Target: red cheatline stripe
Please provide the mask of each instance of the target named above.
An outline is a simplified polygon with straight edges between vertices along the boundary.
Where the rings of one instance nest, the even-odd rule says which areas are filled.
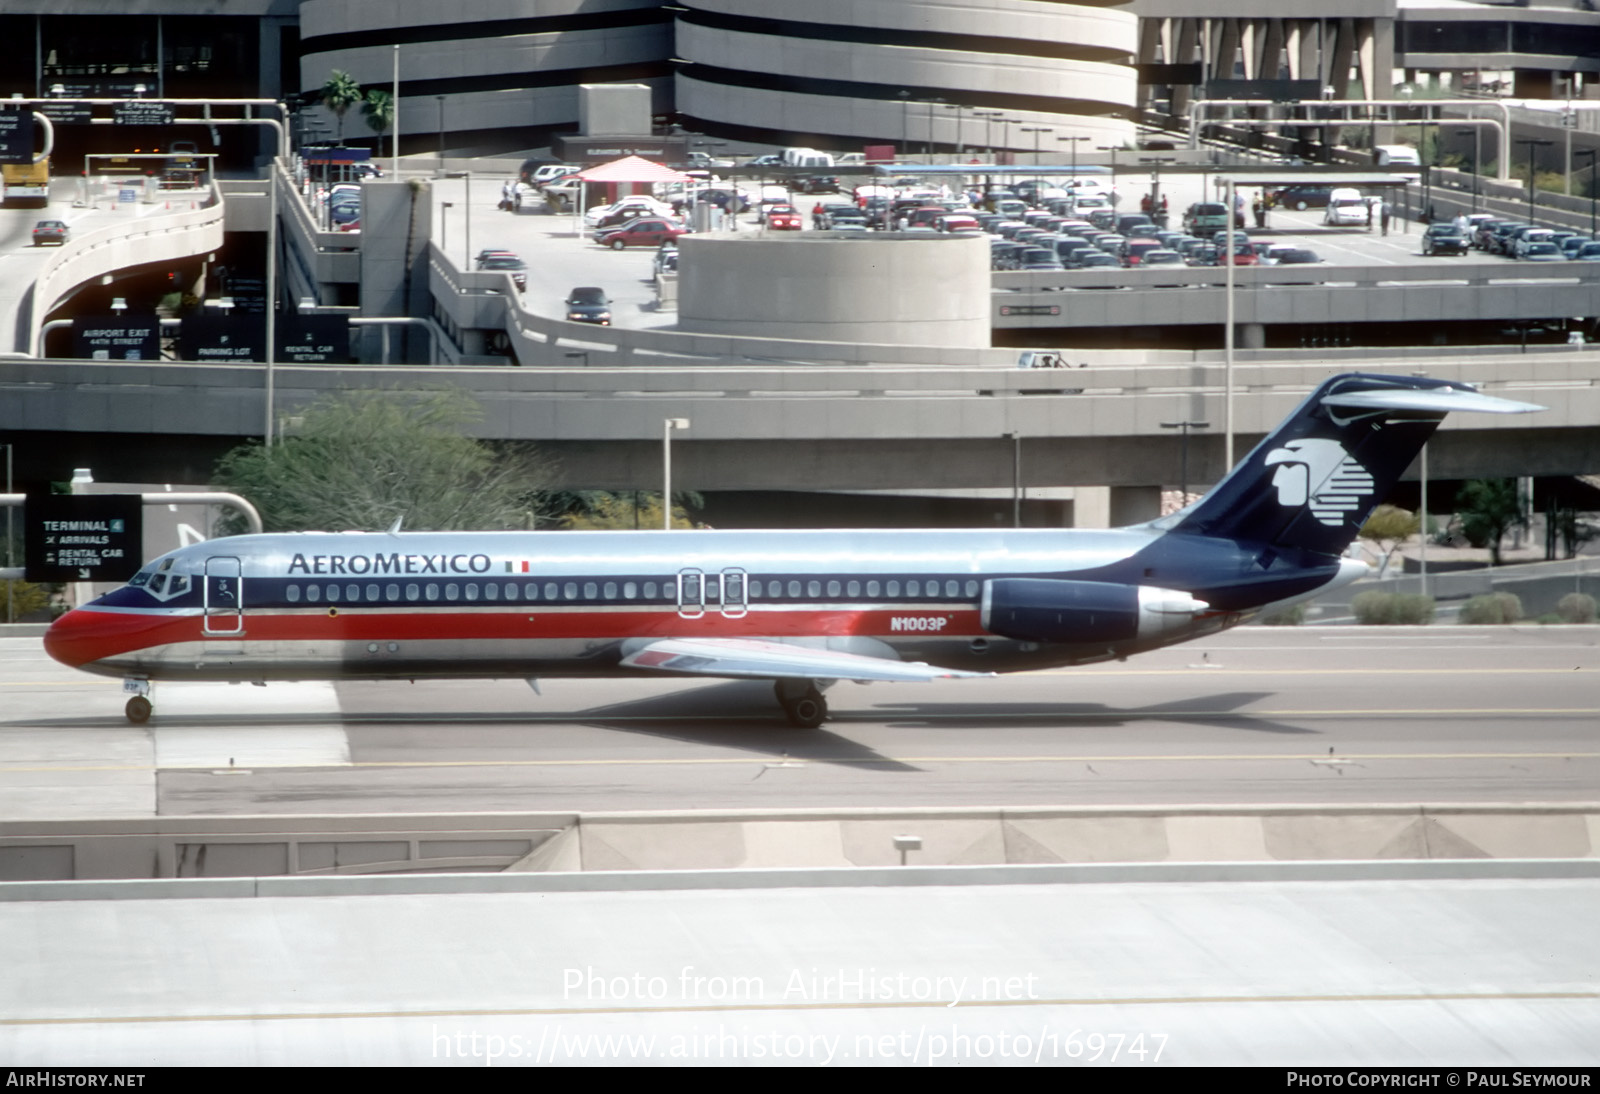
[[[733,619],[713,612],[687,619],[671,611],[560,610],[542,612],[534,606],[422,612],[369,606],[336,606],[326,609],[289,612],[246,612],[243,633],[226,636],[251,641],[356,641],[606,639],[634,637],[741,637],[866,636],[888,638],[984,636],[977,610],[934,610],[820,609],[771,611],[754,610]],[[85,608],[70,613],[53,625],[45,644],[53,657],[70,664],[83,664],[147,647],[207,640],[200,616],[161,613],[99,612]]]

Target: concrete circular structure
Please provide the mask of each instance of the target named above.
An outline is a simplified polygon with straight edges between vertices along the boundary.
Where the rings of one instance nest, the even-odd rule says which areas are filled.
[[[690,332],[846,342],[987,347],[991,339],[989,246],[985,236],[930,233],[761,232],[696,234],[680,237],[679,329]]]
[[[779,19],[765,0],[685,0],[676,18],[676,48],[685,62],[676,74],[677,110],[700,128],[782,143],[792,140],[831,149],[890,142],[905,151],[993,148],[1059,154],[1058,136],[1081,136],[1096,145],[1120,146],[1135,136],[1131,118],[1136,96],[1137,19],[1116,0],[822,0],[786,7]]]

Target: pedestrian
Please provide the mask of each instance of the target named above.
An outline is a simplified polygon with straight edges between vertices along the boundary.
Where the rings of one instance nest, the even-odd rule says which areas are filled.
[[[502,186],[500,206],[498,207],[503,211],[508,211],[512,209],[511,190],[512,182],[506,181]]]
[[[1266,226],[1266,207],[1263,198],[1258,194],[1253,201],[1252,207],[1256,229],[1264,229]]]
[[[513,180],[510,185],[511,186],[513,213],[519,215],[523,199],[523,187],[519,181]]]
[[[1141,200],[1141,212],[1148,216],[1152,212],[1153,204],[1153,200],[1151,194],[1147,192],[1143,196]]]
[[[825,213],[823,205],[819,200],[814,206],[812,212],[812,225],[813,229],[821,229],[823,226],[823,220]]]
[[[1380,212],[1381,230],[1381,234],[1387,236],[1389,232],[1389,227],[1391,216],[1391,207],[1387,200],[1381,202]]]
[[[1374,199],[1369,197],[1365,202],[1366,208],[1366,225],[1369,232],[1373,229],[1373,211]]]

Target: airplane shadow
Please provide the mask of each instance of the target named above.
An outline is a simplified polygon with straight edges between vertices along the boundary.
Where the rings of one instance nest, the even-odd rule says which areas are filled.
[[[918,727],[948,729],[994,729],[1002,726],[1073,727],[1115,727],[1141,722],[1164,721],[1180,723],[1203,722],[1207,725],[1253,732],[1292,735],[1316,735],[1320,731],[1237,711],[1272,694],[1267,692],[1235,692],[1181,699],[1142,707],[1117,708],[1097,703],[1020,703],[879,704],[876,709],[888,724],[898,727]]]
[[[731,681],[574,712],[573,719],[593,727],[682,742],[765,752],[776,758],[870,768],[876,771],[915,771],[921,769],[886,757],[876,750],[825,728],[803,729],[786,724],[773,698],[770,681]]]

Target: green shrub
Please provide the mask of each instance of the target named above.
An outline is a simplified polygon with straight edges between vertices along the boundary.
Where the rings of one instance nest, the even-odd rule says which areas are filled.
[[[1596,621],[1596,601],[1594,597],[1583,593],[1566,594],[1558,603],[1557,612],[1560,622],[1576,624],[1588,624]]]
[[[1359,623],[1366,625],[1425,625],[1432,622],[1435,614],[1435,603],[1432,597],[1415,594],[1400,594],[1371,591],[1356,595],[1352,602],[1352,609]]]
[[[1522,605],[1519,598],[1513,594],[1502,592],[1471,598],[1462,607],[1459,618],[1460,623],[1468,625],[1501,625],[1515,623],[1523,617]]]
[[[1295,604],[1269,612],[1263,614],[1257,621],[1260,625],[1275,626],[1294,626],[1302,624],[1306,616],[1306,606],[1302,604]]]

